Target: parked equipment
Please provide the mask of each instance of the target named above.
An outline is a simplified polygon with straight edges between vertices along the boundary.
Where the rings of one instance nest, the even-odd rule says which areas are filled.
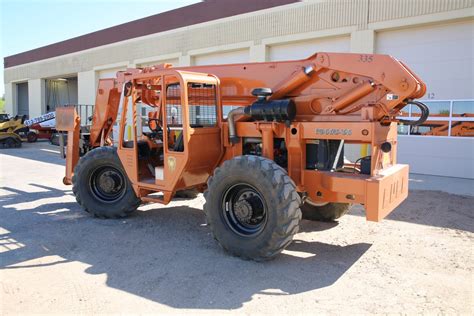
[[[167,64],[118,72],[115,79],[100,79],[92,123],[87,141],[80,134],[80,119],[73,106],[56,109],[57,130],[68,132],[68,139],[65,184],[72,184],[77,201],[88,212],[100,218],[124,217],[135,211],[140,204],[148,202],[169,203],[178,191],[192,188],[203,192],[206,200],[204,211],[215,238],[224,249],[237,256],[257,260],[271,259],[288,245],[297,231],[302,214],[309,219],[334,220],[345,214],[351,204],[363,204],[367,220],[380,221],[404,200],[408,193],[408,166],[396,163],[397,131],[397,117],[402,108],[411,103],[418,105],[422,111],[421,119],[405,124],[422,124],[428,114],[426,106],[414,100],[424,95],[427,86],[405,65],[391,56],[383,55],[328,53],[318,53],[306,59],[293,61],[186,67],[173,67]],[[354,164],[344,162],[344,148],[346,144],[370,144],[370,154]],[[89,151],[80,158],[80,141]],[[118,137],[110,139],[117,121]]]
[[[27,116],[18,117],[20,116],[16,116],[8,119],[0,123],[0,147],[5,148],[16,148],[21,147],[22,141],[28,140],[28,135],[29,131],[28,127],[23,124]]]
[[[50,112],[35,118],[25,121],[25,125],[29,127],[30,130],[28,134],[28,142],[35,142],[39,139],[47,139],[51,141],[52,137],[56,133],[55,126],[55,112]]]
[[[4,113],[0,113],[0,123],[6,122],[6,121],[10,120],[10,118],[8,114]]]
[[[22,143],[22,140],[18,134],[10,132],[0,132],[0,148],[17,148],[21,147]]]

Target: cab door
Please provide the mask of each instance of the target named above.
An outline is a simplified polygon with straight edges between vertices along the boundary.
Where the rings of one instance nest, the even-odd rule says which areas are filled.
[[[188,139],[187,144],[189,151],[188,161],[182,177],[182,181],[186,186],[195,185],[206,183],[222,156],[223,152],[222,135],[220,125],[221,110],[219,92],[218,78],[207,76],[196,81],[196,78],[189,78],[186,88],[188,103],[187,110],[188,132]]]
[[[155,171],[157,185],[161,187],[163,191],[175,191],[204,184],[218,163],[223,152],[219,125],[220,109],[219,83],[217,78],[205,74],[185,73],[177,72],[177,74],[165,75],[163,80],[164,84],[162,103],[162,111],[164,136],[164,146],[163,150],[164,160],[163,169]]]
[[[163,121],[162,123],[163,129],[163,166],[155,169],[155,183],[164,191],[173,192],[180,177],[183,171],[187,161],[188,149],[184,141],[184,136],[187,132],[187,124],[185,112],[186,110],[186,95],[182,88],[185,84],[179,75],[164,75],[163,80],[163,97],[161,98],[162,104],[161,108]]]

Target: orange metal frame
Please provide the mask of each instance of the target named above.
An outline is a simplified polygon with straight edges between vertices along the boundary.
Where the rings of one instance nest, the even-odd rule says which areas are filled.
[[[120,140],[118,146],[118,154],[137,195],[144,201],[168,203],[177,190],[194,187],[204,191],[208,178],[216,167],[229,159],[243,154],[242,141],[234,144],[229,141],[229,122],[222,118],[222,106],[248,106],[257,100],[250,92],[256,87],[269,87],[273,89],[272,99],[292,98],[297,106],[297,117],[288,125],[277,122],[253,121],[243,116],[237,117],[235,127],[240,139],[247,137],[262,138],[262,156],[274,160],[274,138],[284,138],[288,154],[288,173],[297,186],[297,190],[316,203],[331,202],[360,203],[365,206],[368,220],[379,221],[403,201],[408,195],[408,166],[396,163],[397,138],[396,117],[409,100],[423,96],[426,90],[425,84],[401,62],[388,55],[318,53],[306,59],[294,61],[172,68],[168,64],[140,69],[131,69],[117,74],[117,78],[100,80],[90,140],[92,147],[110,144],[109,136],[121,104],[120,139],[124,140],[127,110],[130,97],[133,114],[133,148],[125,148]],[[348,143],[371,144],[371,175],[313,170],[306,170],[306,143],[322,139],[343,140]],[[140,180],[140,165],[137,148],[137,113],[136,104],[138,100],[158,109],[156,116],[161,117],[163,130],[164,180],[146,181]],[[189,111],[187,83],[210,83],[217,86],[217,126],[209,128],[191,128],[188,123]],[[166,119],[166,85],[171,81],[180,83],[184,144],[184,152],[169,151],[166,143],[169,138]],[[75,147],[79,133],[77,127],[77,116],[65,110],[57,113],[58,129],[69,131],[71,147]],[[67,162],[65,182],[69,184],[77,158],[73,148]],[[389,153],[381,152],[380,145],[388,141],[393,146]],[[157,192],[162,192],[163,196],[156,198],[148,195]]]

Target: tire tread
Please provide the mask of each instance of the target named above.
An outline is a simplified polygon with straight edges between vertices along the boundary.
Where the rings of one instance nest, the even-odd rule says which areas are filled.
[[[299,223],[302,217],[300,209],[301,199],[299,195],[296,191],[296,186],[284,169],[271,160],[262,157],[249,155],[247,156],[239,156],[224,162],[221,167],[216,168],[214,175],[209,178],[208,183],[208,187],[204,194],[206,201],[203,208],[205,212],[214,237],[222,248],[228,252],[234,255],[248,260],[263,261],[271,259],[285,249],[291,242],[294,235],[299,231]],[[212,226],[212,222],[209,218],[210,208],[209,204],[210,192],[217,189],[217,186],[221,179],[233,173],[235,168],[242,166],[251,172],[257,172],[269,183],[273,184],[274,189],[279,199],[278,203],[277,224],[270,238],[262,248],[258,250],[257,255],[252,255],[232,249],[221,243]]]
[[[81,175],[86,174],[86,170],[91,162],[114,157],[118,158],[115,147],[109,146],[96,148],[90,151],[84,156],[80,158],[78,163],[74,169],[72,180],[73,185],[72,190],[76,198],[76,200],[83,210],[98,218],[104,219],[109,218],[113,219],[126,217],[137,209],[141,203],[141,200],[134,195],[136,194],[128,194],[128,198],[120,203],[119,206],[110,211],[106,212],[95,210],[86,202],[90,197],[83,198],[81,193],[80,186]],[[128,184],[127,190],[132,190],[132,189],[128,182],[126,174],[124,175]]]

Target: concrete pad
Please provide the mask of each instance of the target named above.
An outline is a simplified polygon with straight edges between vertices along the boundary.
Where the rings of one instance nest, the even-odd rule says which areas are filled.
[[[449,193],[454,194],[466,196],[474,196],[474,180],[472,179],[449,177],[435,176],[419,174],[410,174],[409,183],[409,188],[412,190],[421,190],[440,191]]]

